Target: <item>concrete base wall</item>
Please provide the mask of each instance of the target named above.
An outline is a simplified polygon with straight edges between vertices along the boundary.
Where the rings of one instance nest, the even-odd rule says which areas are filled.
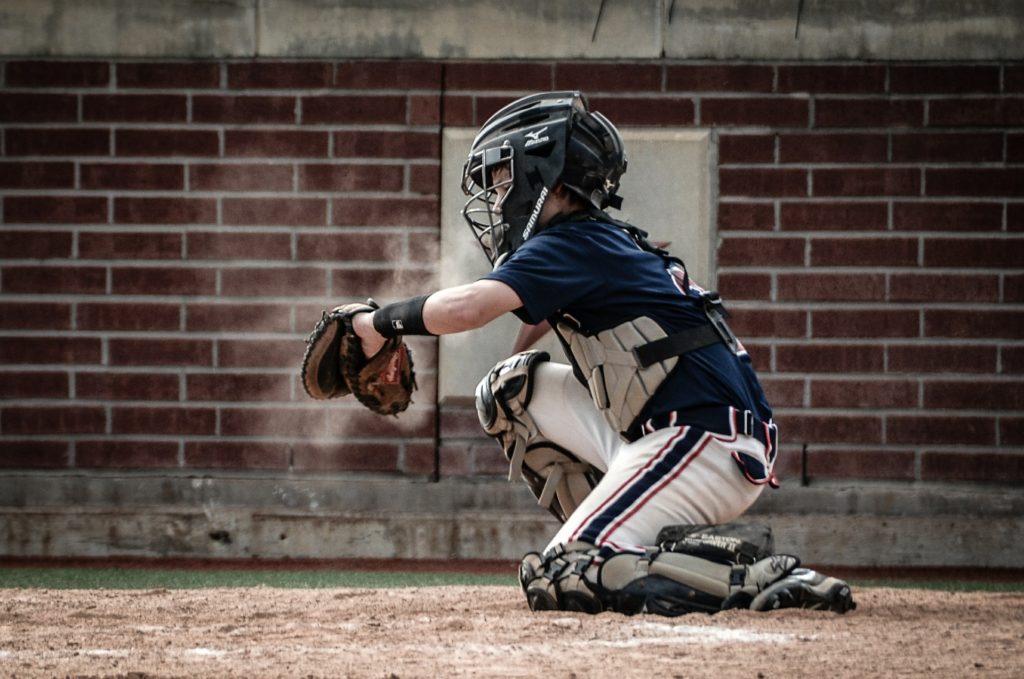
[[[525,487],[497,480],[422,482],[386,479],[359,480],[336,478],[289,480],[256,477],[146,478],[10,475],[0,478],[0,496],[14,500],[0,510],[0,556],[62,557],[153,556],[274,559],[388,558],[421,559],[518,559],[526,551],[541,549],[556,528],[556,522],[535,506]],[[834,484],[767,491],[745,519],[772,525],[778,551],[798,554],[805,562],[847,566],[972,566],[982,568],[1019,568],[1019,546],[1024,540],[1024,490],[1005,488],[904,486],[887,484],[844,486]],[[110,509],[114,497],[121,509]]]

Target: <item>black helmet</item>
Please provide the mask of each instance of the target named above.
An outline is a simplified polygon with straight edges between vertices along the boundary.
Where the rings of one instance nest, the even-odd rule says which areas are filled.
[[[620,207],[619,180],[627,165],[621,137],[614,125],[598,112],[589,110],[587,98],[577,90],[534,94],[520,99],[502,108],[485,123],[474,140],[463,173],[462,189],[470,197],[463,209],[463,214],[491,263],[497,267],[537,230],[536,222],[549,191],[559,182],[593,208]],[[509,177],[495,183],[492,171],[504,167]]]

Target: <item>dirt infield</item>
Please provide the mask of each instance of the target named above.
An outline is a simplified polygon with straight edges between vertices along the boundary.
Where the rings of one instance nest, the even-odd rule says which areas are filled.
[[[719,678],[914,676],[943,677],[1024,677],[1024,593],[962,593],[876,588],[854,590],[859,607],[848,615],[795,610],[760,613],[733,610],[711,616],[696,614],[673,619],[659,617],[528,612],[518,588],[501,586],[385,589],[337,589],[66,590],[0,589],[0,675],[7,677],[420,677],[676,677],[713,676]]]

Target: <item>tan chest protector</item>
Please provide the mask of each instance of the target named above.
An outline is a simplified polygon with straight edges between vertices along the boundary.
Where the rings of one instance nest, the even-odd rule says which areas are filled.
[[[565,321],[558,322],[556,328],[577,367],[585,376],[593,402],[620,435],[627,430],[678,362],[679,356],[672,356],[644,367],[634,350],[667,337],[666,333],[653,319],[643,316],[590,336],[584,334]]]

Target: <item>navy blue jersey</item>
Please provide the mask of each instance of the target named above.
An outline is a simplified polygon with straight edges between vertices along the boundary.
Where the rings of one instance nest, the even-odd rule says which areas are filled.
[[[514,313],[530,325],[547,319],[553,323],[565,313],[578,321],[583,331],[591,335],[644,315],[656,321],[669,335],[709,323],[698,297],[700,290],[692,287],[686,292],[668,269],[669,262],[659,255],[641,249],[626,231],[612,224],[592,220],[560,222],[531,237],[498,268],[483,278],[504,282],[517,293],[524,305]],[[735,354],[721,342],[682,355],[676,368],[647,405],[637,422],[672,411],[693,412],[719,405],[752,411],[760,420],[769,421],[772,413],[746,353]],[[684,423],[700,425],[699,419]]]

